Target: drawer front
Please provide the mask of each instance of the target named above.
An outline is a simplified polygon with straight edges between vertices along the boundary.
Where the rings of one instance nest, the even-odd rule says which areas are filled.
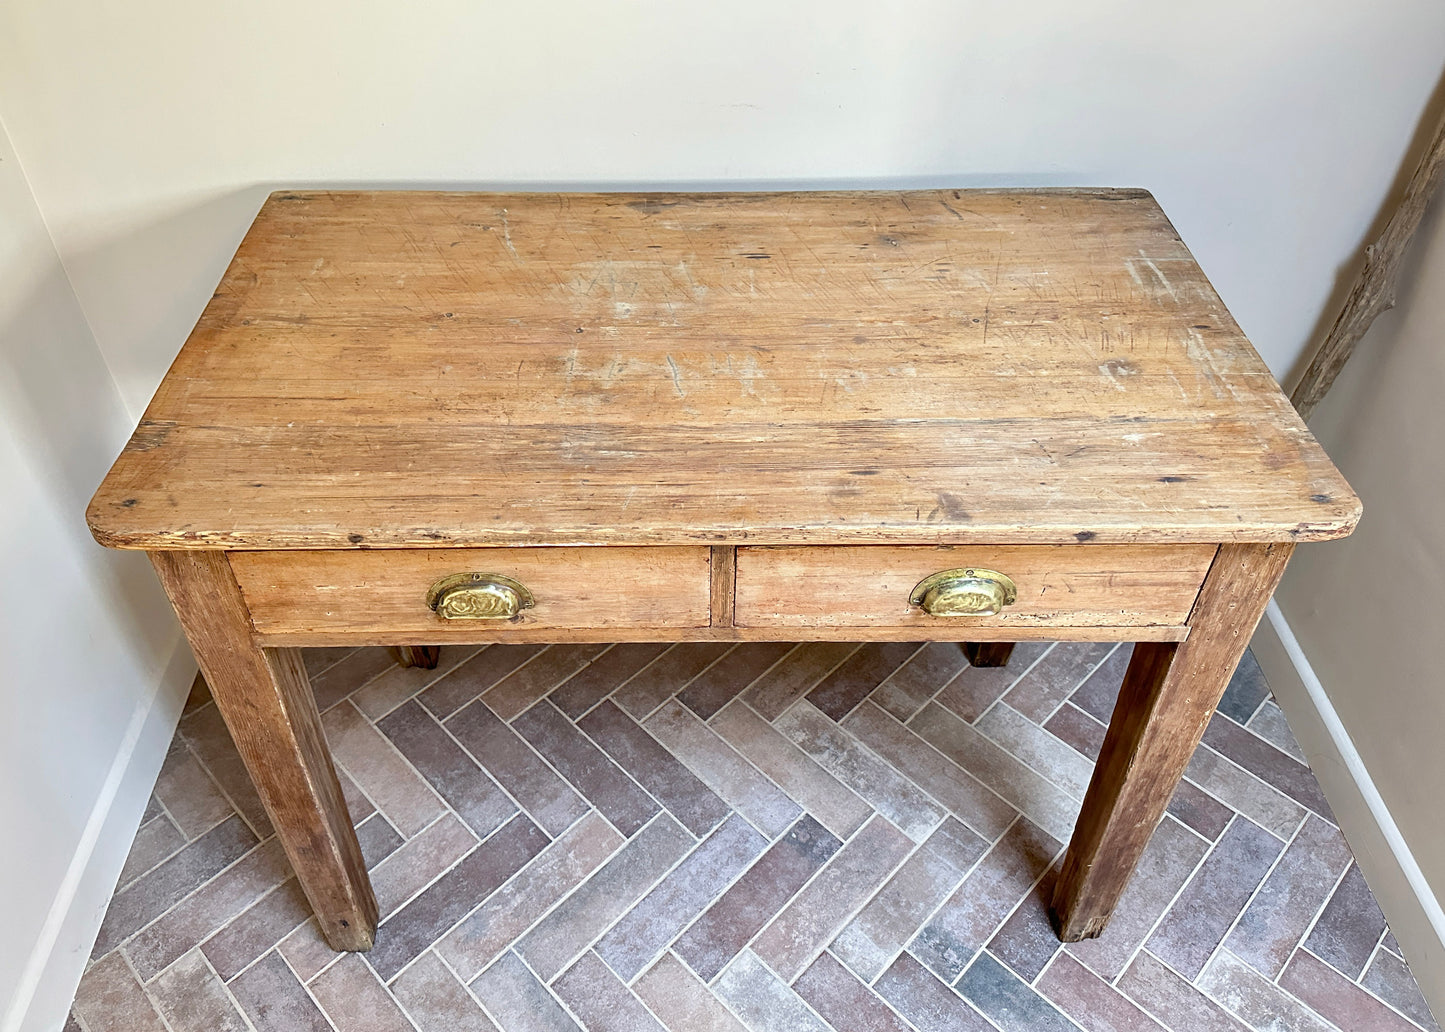
[[[709,622],[709,550],[705,547],[543,547],[345,551],[271,551],[230,553],[232,568],[248,605],[255,628],[262,637],[350,632],[375,632],[381,642],[407,632],[424,633],[418,641],[435,640],[442,631],[470,638],[518,630],[706,627]],[[428,606],[428,591],[442,578],[469,573],[500,575],[525,586],[535,603],[511,620],[443,619]]]
[[[921,638],[956,630],[992,628],[1183,627],[1217,548],[1213,545],[1077,545],[1073,546],[952,546],[741,547],[737,550],[735,622],[738,627],[917,629]],[[1005,573],[1017,586],[1017,599],[995,616],[934,617],[910,603],[910,593],[923,578],[948,569],[973,567]]]

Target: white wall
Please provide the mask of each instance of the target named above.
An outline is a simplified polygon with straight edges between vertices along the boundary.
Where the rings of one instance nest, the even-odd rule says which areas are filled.
[[[0,110],[27,171],[38,213],[7,150],[0,162],[0,414],[7,435],[0,445],[3,647],[9,720],[0,732],[0,824],[36,847],[2,854],[0,904],[0,1000],[16,987],[88,819],[98,845],[84,872],[101,871],[130,841],[143,772],[158,765],[175,697],[169,680],[149,725],[142,722],[146,691],[185,666],[168,660],[173,633],[142,564],[104,557],[83,538],[83,503],[122,441],[126,418],[137,416],[203,305],[266,191],[305,184],[556,185],[1141,185],[1153,190],[1277,375],[1289,369],[1379,205],[1442,64],[1445,7],[1434,0],[1225,0],[1187,5],[1146,0],[799,0],[735,0],[731,3],[435,0],[424,4],[329,0],[9,0],[0,7]],[[87,873],[60,944],[73,965],[100,875]],[[142,728],[133,764],[120,762],[126,727]],[[124,787],[103,828],[106,777]],[[63,982],[64,962],[44,971]]]
[[[132,414],[146,401],[204,302],[268,186],[366,181],[453,184],[743,183],[1098,184],[1146,186],[1155,192],[1272,368],[1282,375],[1306,339],[1341,263],[1351,257],[1380,202],[1442,63],[1445,7],[1434,0],[1231,0],[1184,4],[1142,0],[837,0],[693,2],[683,0],[378,3],[365,0],[250,0],[238,4],[185,0],[10,0],[0,11],[0,92],[14,141],[96,337]]]
[[[3,131],[0,126],[0,483],[4,491],[0,512],[0,698],[6,716],[0,722],[0,886],[0,1029],[55,1029],[60,1025],[168,741],[188,677],[189,658],[144,558],[107,553],[91,541],[83,519],[84,503],[131,428]]]
[[[1324,547],[1298,550],[1275,599],[1380,799],[1373,816],[1388,832],[1377,845],[1357,836],[1350,841],[1437,1014],[1445,1013],[1445,878],[1445,823],[1440,820],[1445,778],[1440,742],[1445,722],[1445,670],[1439,650],[1445,611],[1445,479],[1440,475],[1445,452],[1445,277],[1445,199],[1437,198],[1418,233],[1402,269],[1398,307],[1378,318],[1310,424],[1363,500],[1364,518],[1352,538]],[[1356,810],[1349,785],[1329,797],[1349,832]],[[1326,742],[1320,756],[1311,755],[1327,793],[1338,770]],[[1264,649],[1259,655],[1273,684],[1287,682],[1276,670]],[[1389,842],[1389,825],[1398,829],[1399,841]]]

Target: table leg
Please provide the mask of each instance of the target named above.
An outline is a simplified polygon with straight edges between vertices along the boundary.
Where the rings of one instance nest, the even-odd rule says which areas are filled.
[[[221,714],[232,735],[329,945],[338,950],[368,950],[372,945],[379,913],[358,843],[334,769],[299,650],[263,648],[253,642],[248,611],[224,553],[217,551],[164,551],[149,555],[178,615]]]
[[[1286,566],[1293,544],[1222,544],[1206,577],[1189,622],[1190,634],[1184,643],[1142,643],[1136,646],[1052,898],[1051,915],[1060,939],[1073,942],[1101,934],[1148,841],[1154,831]]]
[[[970,642],[963,645],[966,658],[972,667],[1002,667],[1007,665],[1015,644],[1011,642]]]
[[[435,669],[439,663],[440,653],[440,646],[391,646],[389,651],[395,661],[402,667],[415,667],[425,669]]]

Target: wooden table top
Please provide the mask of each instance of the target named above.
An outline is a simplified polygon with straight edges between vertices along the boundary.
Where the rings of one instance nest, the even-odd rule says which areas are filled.
[[[267,202],[87,514],[98,541],[117,547],[263,549],[537,544],[1118,542],[1315,540],[1347,535],[1357,521],[1360,502],[1303,425],[1150,194],[1136,190],[948,191],[681,195],[388,192],[276,193]]]

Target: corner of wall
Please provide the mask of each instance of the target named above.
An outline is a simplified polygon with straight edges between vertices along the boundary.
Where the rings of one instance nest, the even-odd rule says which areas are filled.
[[[195,663],[185,640],[179,640],[153,695],[137,704],[86,823],[82,836],[30,955],[22,981],[0,1025],[0,1032],[51,1032],[62,1027],[144,811],[195,674]]]
[[[1327,692],[1302,650],[1278,602],[1272,601],[1250,645],[1338,820],[1355,857],[1408,960],[1429,1005],[1435,1013],[1445,1013],[1445,915],[1328,696]]]

